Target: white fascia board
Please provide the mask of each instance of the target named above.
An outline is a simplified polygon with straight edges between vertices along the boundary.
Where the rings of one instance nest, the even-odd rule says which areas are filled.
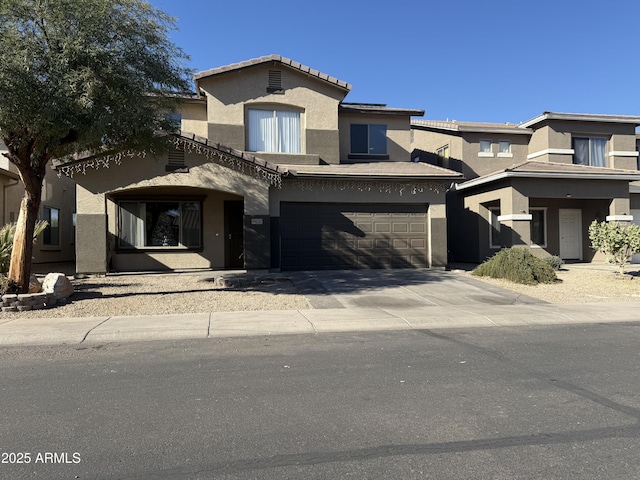
[[[553,179],[582,180],[615,180],[640,181],[640,172],[637,174],[621,174],[567,173],[553,173],[531,172],[501,172],[481,179],[471,180],[460,184],[456,184],[456,190],[462,190],[489,183],[506,178],[530,178]]]
[[[546,149],[538,151],[527,155],[527,160],[529,160],[548,154],[571,155],[575,153],[575,149],[567,149],[551,148]]]

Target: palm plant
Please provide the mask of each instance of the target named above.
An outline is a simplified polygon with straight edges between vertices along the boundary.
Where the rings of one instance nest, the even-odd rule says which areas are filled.
[[[16,228],[16,223],[12,222],[4,225],[0,230],[0,274],[6,275],[8,271],[13,247],[14,236]],[[33,237],[33,241],[35,242],[39,234],[43,232],[48,225],[48,221],[40,220],[36,222]]]

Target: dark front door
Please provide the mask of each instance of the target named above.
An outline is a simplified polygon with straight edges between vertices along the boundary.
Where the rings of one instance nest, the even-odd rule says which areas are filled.
[[[244,204],[242,200],[239,201],[224,201],[224,208],[225,244],[225,268],[237,269],[238,268],[243,268],[244,264],[244,243],[243,228]]]

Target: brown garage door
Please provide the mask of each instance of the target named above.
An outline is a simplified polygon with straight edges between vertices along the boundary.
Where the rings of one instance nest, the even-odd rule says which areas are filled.
[[[370,268],[404,268],[427,267],[427,204],[396,205],[392,204],[342,204],[320,203],[282,203],[280,221],[281,253],[281,269],[286,270],[351,269]]]

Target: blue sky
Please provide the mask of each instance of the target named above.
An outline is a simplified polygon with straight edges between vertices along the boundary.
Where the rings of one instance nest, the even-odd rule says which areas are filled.
[[[520,123],[546,111],[640,115],[638,39],[639,35],[640,2],[636,0],[611,0],[604,2],[589,0],[483,1],[461,0],[340,0],[307,1],[295,0],[150,0],[151,4],[176,17],[179,31],[171,33],[171,39],[191,56],[189,67],[199,71],[270,54],[279,54],[350,83],[353,87],[345,101],[387,104],[391,107],[424,109],[427,119]]]

